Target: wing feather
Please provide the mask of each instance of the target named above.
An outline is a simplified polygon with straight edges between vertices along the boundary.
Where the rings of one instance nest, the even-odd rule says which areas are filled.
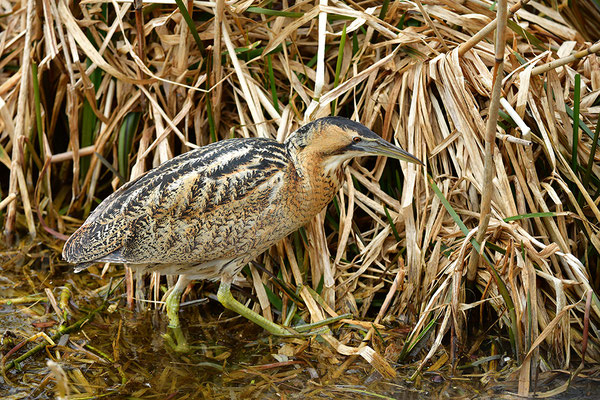
[[[189,152],[174,158],[121,187],[101,203],[85,222],[66,242],[62,255],[67,261],[75,263],[86,263],[98,261],[133,263],[145,261],[143,253],[159,252],[152,257],[158,257],[177,245],[176,241],[186,235],[200,235],[211,229],[222,229],[222,225],[227,225],[220,212],[226,209],[235,210],[240,207],[246,207],[265,193],[269,195],[275,181],[279,180],[289,161],[284,146],[274,140],[255,138],[224,140]],[[237,215],[244,215],[236,211],[231,212]],[[186,231],[170,233],[182,229]]]

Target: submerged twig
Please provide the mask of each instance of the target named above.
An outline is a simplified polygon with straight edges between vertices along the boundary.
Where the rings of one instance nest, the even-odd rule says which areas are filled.
[[[84,317],[68,327],[61,326],[58,332],[47,339],[51,343],[58,341],[63,335],[78,331],[84,324],[93,319],[95,315],[103,311],[108,306],[108,298],[112,291],[112,280],[111,278],[106,295],[103,300],[102,305],[93,310]],[[21,362],[42,350],[47,346],[43,342],[16,359],[6,363],[6,355],[2,360],[2,370],[5,372],[11,369]],[[27,339],[23,344],[31,340]],[[8,354],[12,354],[10,351]]]

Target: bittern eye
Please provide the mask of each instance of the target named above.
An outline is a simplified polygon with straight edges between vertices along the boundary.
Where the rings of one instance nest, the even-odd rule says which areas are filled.
[[[354,143],[358,143],[362,141],[362,138],[357,136],[358,137],[355,137],[352,139]]]

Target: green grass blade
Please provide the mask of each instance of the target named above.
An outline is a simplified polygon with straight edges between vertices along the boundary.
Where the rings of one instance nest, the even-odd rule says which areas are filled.
[[[598,138],[600,133],[600,118],[598,118],[597,124],[592,141],[589,158],[585,172],[584,178],[583,182],[585,187],[589,184],[590,177],[591,175],[591,171],[594,160],[597,147]]]
[[[272,98],[273,104],[277,112],[280,113],[279,102],[276,87],[274,73],[272,63],[272,58],[271,53],[265,56],[267,63],[267,68],[270,87]]]
[[[438,197],[442,204],[450,215],[454,221],[461,230],[465,236],[469,234],[469,230],[452,207],[439,188],[433,179],[430,175],[428,175],[430,186],[434,191],[434,192]],[[477,251],[480,251],[480,245],[476,242],[472,245],[474,245]]]
[[[289,302],[289,307],[288,307],[286,316],[282,323],[283,326],[287,327],[291,326],[291,325],[293,321],[297,316],[298,307],[297,307],[296,303],[292,302]],[[300,319],[299,317],[296,319]]]
[[[266,293],[270,303],[276,310],[281,311],[283,307],[283,303],[282,299],[277,296],[269,287],[268,285],[263,284]]]
[[[591,138],[593,138],[595,134],[591,130],[582,120],[579,120],[579,128]],[[574,119],[574,113],[573,109],[572,109],[566,105],[565,109],[568,115],[573,119]]]
[[[344,49],[347,36],[346,29],[346,23],[344,25],[341,36],[338,50],[338,54],[334,79],[334,88],[338,86],[340,81],[340,76],[343,59],[344,53]],[[333,115],[337,115],[337,109],[336,111],[337,102],[336,98],[332,103],[331,107]]]
[[[121,125],[119,132],[119,136],[117,152],[119,169],[119,173],[127,180],[129,179],[129,156],[131,151],[133,140],[138,128],[141,115],[141,112],[131,112],[126,115]],[[122,182],[123,185],[126,182]]]
[[[528,31],[519,26],[517,23],[509,19],[507,22],[507,26],[512,30],[518,35],[524,38],[526,42],[529,42],[540,51],[546,51],[548,46],[543,43],[538,37],[532,34]]]
[[[196,43],[198,47],[203,55],[205,54],[205,49],[203,44],[199,36],[198,32],[194,23],[189,14],[186,6],[182,0],[175,0],[178,7]]]
[[[260,264],[256,262],[251,262],[252,265],[262,273],[266,273],[272,281],[275,286],[285,293],[286,293],[289,298],[295,303],[302,304],[302,300],[294,291],[291,287],[279,277],[275,275],[270,271],[265,268]]]
[[[329,14],[328,12],[327,16],[327,20],[329,23],[342,20],[349,21],[353,21],[357,19],[354,17],[344,15],[334,14]]]
[[[248,12],[266,15],[273,16],[289,17],[294,18],[299,18],[305,15],[304,13],[298,12],[292,12],[268,9],[260,7],[249,7],[245,10]]]
[[[403,361],[423,340],[429,336],[439,317],[442,313],[438,313],[438,315],[432,318],[419,334],[413,340],[413,332],[407,339],[404,344],[400,354],[398,358],[398,362]],[[434,313],[430,313],[431,316]]]
[[[0,144],[0,163],[4,164],[10,171],[12,164],[11,158],[6,151],[6,149]]]
[[[213,143],[218,140],[216,132],[216,126],[214,118],[212,99],[212,92],[206,92],[205,95],[207,115],[210,136]],[[211,76],[212,61],[212,57],[210,55],[207,57],[206,68],[206,72],[207,76]],[[205,83],[206,90],[210,90],[210,83],[211,79],[207,79]]]
[[[397,25],[397,27],[399,30],[403,30],[405,26],[406,14],[407,13],[403,13]]]
[[[381,11],[380,9],[379,19],[383,21],[385,19],[389,6],[390,0],[384,0],[382,4]]]
[[[480,358],[473,362],[465,364],[457,367],[457,370],[464,370],[482,365],[494,360],[498,360],[502,358],[504,356],[500,354],[495,354],[497,355],[493,355]]]
[[[554,212],[539,212],[537,213],[530,213],[517,215],[510,217],[504,218],[503,221],[506,222],[514,221],[532,218],[547,217],[555,217],[558,215]]]
[[[99,153],[98,152],[94,152],[95,155],[102,164],[104,166],[110,171],[122,182],[126,182],[126,181],[125,177],[121,175],[119,171],[113,167],[112,163],[111,163]]]
[[[510,321],[509,334],[509,338],[513,352],[519,362],[520,362],[520,353],[518,349],[517,340],[518,326],[516,312],[515,307],[509,292],[506,285],[500,276],[495,268],[492,264],[488,263],[489,268],[492,274],[495,279],[498,290],[505,303],[506,306],[509,312]]]
[[[522,55],[515,51],[511,51],[511,54],[516,58],[518,62],[522,65],[526,64],[528,62]]]
[[[577,160],[578,160],[577,154],[579,138],[579,127],[580,117],[579,113],[580,107],[580,97],[581,93],[580,78],[581,80],[580,74],[575,75],[574,93],[574,97],[573,104],[574,102],[573,117],[573,134],[572,153],[571,166],[576,175],[577,174],[578,164]]]
[[[498,124],[500,124],[500,117],[504,122],[508,123],[511,128],[517,128],[517,125],[511,117],[505,112],[501,110],[499,110],[499,117]]]
[[[392,218],[389,213],[388,209],[384,204],[384,211],[386,215],[388,222],[392,230],[394,236],[397,242],[401,242],[401,238],[397,230]]]
[[[31,67],[32,69],[32,80],[34,95],[34,102],[36,122],[37,134],[38,138],[39,150],[40,159],[44,159],[43,130],[42,124],[41,109],[41,105],[39,85],[38,76],[38,66],[36,62],[32,61]]]
[[[214,119],[212,102],[211,98],[210,93],[205,93],[206,98],[207,116],[207,117],[209,125],[209,129],[210,135],[212,142],[216,142],[218,139],[216,133],[216,127]]]

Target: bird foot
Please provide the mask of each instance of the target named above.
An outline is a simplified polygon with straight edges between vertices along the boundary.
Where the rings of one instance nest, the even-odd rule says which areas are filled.
[[[170,327],[168,328],[168,332],[162,335],[165,342],[170,349],[177,353],[182,354],[188,353],[192,350],[192,346],[189,345],[181,328],[182,327]]]
[[[326,325],[337,322],[339,320],[351,317],[351,313],[326,319],[315,323],[299,325],[292,328],[279,325],[269,320],[237,301],[232,295],[230,289],[231,281],[231,277],[223,276],[217,294],[218,301],[226,308],[235,312],[262,327],[270,333],[276,336],[287,337],[298,337],[320,335],[330,332]]]
[[[325,326],[318,329],[311,330],[307,330],[305,325],[301,325],[294,327],[281,327],[283,331],[272,333],[277,336],[284,337],[295,337],[299,338],[306,337],[312,337],[322,335],[330,332],[329,328]]]
[[[347,313],[335,317],[331,317],[318,322],[307,324],[298,325],[292,328],[297,334],[291,334],[291,336],[311,336],[322,335],[331,332],[327,325],[335,323],[343,319],[351,318],[353,314]]]

